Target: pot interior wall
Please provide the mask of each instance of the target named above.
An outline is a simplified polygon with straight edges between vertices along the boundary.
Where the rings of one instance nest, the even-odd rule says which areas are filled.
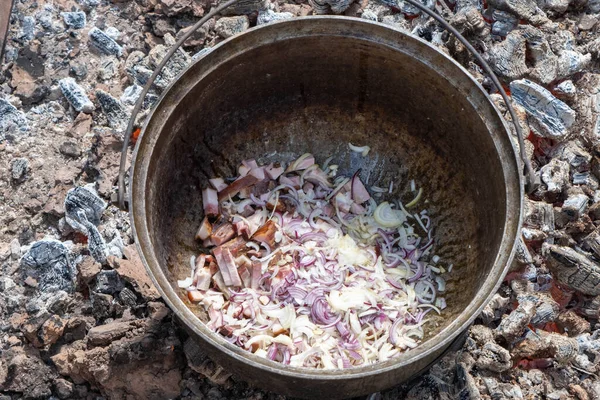
[[[481,116],[462,91],[450,85],[438,71],[408,55],[368,39],[316,34],[296,39],[276,40],[240,53],[233,60],[220,57],[218,49],[199,62],[217,64],[201,81],[194,81],[194,71],[184,75],[182,84],[194,83],[187,93],[180,89],[175,112],[162,122],[167,133],[160,135],[149,167],[146,208],[153,244],[161,264],[176,291],[176,280],[189,275],[189,257],[200,249],[193,236],[202,218],[201,191],[211,176],[236,176],[236,166],[244,159],[255,158],[260,161],[279,160],[288,161],[306,152],[313,153],[320,164],[331,155],[343,174],[350,174],[362,167],[361,177],[371,185],[387,187],[394,181],[394,196],[399,196],[406,202],[415,195],[407,191],[411,178],[425,191],[416,211],[426,207],[432,216],[435,236],[435,253],[455,267],[449,276],[446,296],[448,307],[428,333],[430,337],[456,318],[473,299],[493,266],[502,238],[506,216],[506,190],[502,166],[493,141]],[[367,157],[348,151],[348,142],[372,147]]]

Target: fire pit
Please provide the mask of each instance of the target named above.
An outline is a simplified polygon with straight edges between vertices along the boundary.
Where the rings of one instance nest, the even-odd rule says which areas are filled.
[[[163,95],[138,140],[133,168],[131,195],[132,220],[143,261],[164,298],[190,332],[214,359],[256,384],[275,391],[301,397],[340,398],[378,391],[406,380],[432,363],[471,322],[494,294],[512,258],[514,244],[520,225],[522,186],[517,159],[504,122],[481,87],[459,65],[427,43],[381,24],[342,17],[312,17],[276,23],[250,30],[220,44],[181,75]],[[235,168],[243,159],[256,158],[260,162],[291,160],[308,151],[321,161],[332,155],[340,163],[340,173],[346,175],[361,168],[370,185],[387,187],[392,180],[396,183],[395,197],[401,196],[413,178],[422,189],[436,230],[435,253],[454,265],[446,287],[447,309],[420,346],[388,361],[371,366],[329,371],[290,367],[265,360],[230,344],[204,326],[202,309],[192,306],[177,287],[177,280],[189,276],[189,258],[199,250],[193,236],[202,219],[201,191],[211,176],[235,176]],[[348,150],[348,142],[372,147],[368,157],[364,158]]]

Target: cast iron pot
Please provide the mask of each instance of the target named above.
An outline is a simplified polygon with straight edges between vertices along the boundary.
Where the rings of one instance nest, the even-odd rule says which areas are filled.
[[[132,223],[140,255],[158,290],[184,326],[213,359],[250,383],[279,393],[308,398],[341,398],[376,392],[403,382],[430,365],[473,321],[498,288],[512,257],[521,219],[522,175],[507,127],[485,91],[464,68],[426,42],[380,23],[351,18],[326,16],[299,18],[254,28],[220,43],[207,55],[194,63],[170,85],[149,117],[136,146],[132,168],[130,202]],[[360,168],[369,185],[387,186],[391,179],[405,189],[411,178],[423,189],[435,231],[435,253],[454,265],[445,295],[448,307],[429,330],[422,345],[391,360],[372,365],[341,370],[317,370],[292,367],[265,360],[231,344],[205,327],[206,313],[188,302],[184,291],[177,288],[176,281],[189,275],[189,260],[200,248],[193,238],[202,218],[201,191],[211,176],[236,176],[236,167],[243,159],[256,158],[259,162],[288,161],[310,151],[319,163],[332,155],[340,167],[340,173],[348,175]],[[348,150],[348,143],[372,146],[366,159]]]

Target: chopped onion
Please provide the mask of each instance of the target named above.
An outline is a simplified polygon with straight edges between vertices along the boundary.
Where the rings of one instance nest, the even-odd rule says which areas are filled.
[[[214,223],[216,228],[225,223],[240,224],[236,229],[244,230],[244,224],[253,227],[241,243],[239,237],[232,239],[235,265],[219,265],[208,291],[198,292],[194,283],[198,273],[206,273],[206,253],[190,259],[191,275],[177,284],[194,294],[191,298],[204,307],[209,317],[208,327],[224,336],[225,340],[272,361],[299,367],[332,369],[366,365],[392,358],[422,342],[427,324],[426,314],[446,307],[445,299],[437,295],[445,291],[446,280],[439,275],[444,272],[438,255],[431,256],[434,245],[430,217],[425,210],[415,209],[423,195],[422,187],[406,207],[413,207],[410,214],[399,200],[379,204],[368,193],[358,178],[359,170],[350,177],[336,176],[337,166],[325,161],[326,169],[320,168],[312,155],[307,153],[291,163],[285,174],[247,189],[243,194],[230,196],[218,204],[222,213]],[[225,274],[235,275],[237,269],[242,287],[225,286]],[[390,180],[388,189],[371,186],[371,193],[393,192],[395,182]],[[359,147],[349,144],[352,151],[368,153],[368,146]],[[249,169],[250,159],[240,170],[254,177]],[[411,190],[416,193],[415,182],[411,181]]]
[[[392,209],[391,205],[387,202],[382,202],[375,210],[373,216],[376,222],[380,225],[387,228],[396,228],[400,226],[404,223],[406,219],[405,215],[401,212]]]
[[[349,148],[353,151],[359,153],[364,157],[366,157],[368,154],[370,150],[370,147],[368,146],[361,146],[361,147],[353,145],[352,143],[348,143]]]

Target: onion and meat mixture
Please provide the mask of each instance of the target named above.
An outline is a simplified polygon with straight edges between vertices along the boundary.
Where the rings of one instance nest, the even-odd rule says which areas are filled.
[[[328,159],[320,167],[311,154],[304,154],[286,167],[276,164],[259,166],[255,160],[242,161],[235,179],[214,178],[202,193],[205,216],[196,235],[205,251],[191,259],[191,276],[177,283],[185,290],[190,301],[204,307],[209,317],[208,327],[232,343],[264,358],[293,366],[331,369],[365,365],[386,360],[418,345],[423,338],[428,312],[441,312],[446,306],[444,297],[445,281],[440,275],[451,270],[452,266],[442,267],[438,256],[432,254],[433,240],[430,219],[426,210],[416,211],[422,195],[422,188],[417,191],[413,180],[411,187],[414,199],[407,203],[374,200],[393,190],[373,186],[368,191],[357,172],[352,176],[337,176],[337,167]],[[369,147],[357,147],[350,144],[350,149],[367,155]]]

